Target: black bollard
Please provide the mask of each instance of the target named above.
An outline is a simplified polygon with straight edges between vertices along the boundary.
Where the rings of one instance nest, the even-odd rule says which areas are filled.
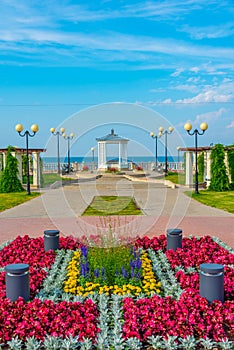
[[[51,250],[55,250],[59,249],[59,230],[45,230],[44,233],[44,250],[46,251]]]
[[[224,300],[224,266],[220,264],[204,263],[200,265],[200,295],[205,298],[211,303],[215,300],[220,300],[222,303]]]
[[[167,229],[167,250],[172,249],[175,251],[178,248],[182,248],[182,229],[172,228],[174,229]]]
[[[6,276],[6,297],[10,299],[11,301],[15,301],[17,300],[19,296],[23,297],[25,301],[28,301],[30,298],[29,272],[29,265],[27,264],[22,264],[18,263],[20,264],[12,264],[5,266]]]

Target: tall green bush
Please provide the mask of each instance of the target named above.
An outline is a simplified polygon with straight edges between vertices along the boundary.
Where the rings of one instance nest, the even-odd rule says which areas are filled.
[[[224,150],[224,146],[221,144],[216,144],[211,153],[211,180],[209,189],[213,190],[214,191],[225,191],[229,190],[229,180],[228,178],[226,166],[224,160],[225,155]]]
[[[6,158],[6,165],[2,173],[0,180],[0,192],[2,193],[19,192],[24,191],[24,190],[20,181],[18,177],[18,163],[17,159],[10,153],[14,150],[14,147],[10,146],[8,146],[8,148]]]
[[[198,180],[199,182],[203,182],[204,180],[204,152],[202,152],[198,157]]]
[[[232,187],[234,190],[234,144],[231,149],[229,149],[227,154],[228,156],[228,161],[229,171],[231,179]]]

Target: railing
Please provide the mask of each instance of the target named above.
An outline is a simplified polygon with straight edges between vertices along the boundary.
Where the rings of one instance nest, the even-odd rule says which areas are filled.
[[[91,171],[97,170],[97,163],[91,162],[86,162],[78,163],[76,162],[71,165],[74,171],[80,171],[84,170]],[[161,162],[162,163],[158,163],[158,166],[156,170],[155,167],[155,162],[140,162],[136,165],[141,168],[146,172],[151,172],[155,170],[162,171],[165,167],[165,163]],[[57,163],[43,163],[43,173],[51,173],[55,172],[55,174],[58,170]],[[168,162],[168,170],[171,171],[182,171],[183,169],[183,162]],[[129,163],[129,170],[134,170],[134,165],[131,163]],[[67,163],[61,163],[61,169]],[[118,167],[118,164],[116,164],[116,167]]]

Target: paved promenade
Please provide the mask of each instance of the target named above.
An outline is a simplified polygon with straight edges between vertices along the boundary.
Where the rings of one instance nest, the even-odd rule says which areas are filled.
[[[234,249],[234,215],[218,209],[208,207],[189,198],[184,193],[185,187],[170,188],[162,182],[151,179],[136,179],[132,181],[121,176],[106,175],[98,179],[81,179],[75,184],[46,189],[42,191],[42,195],[26,203],[0,213],[0,244],[17,236],[26,234],[32,237],[42,236],[45,229],[59,229],[62,235],[73,235],[77,237],[84,235],[94,234],[102,228],[103,222],[97,217],[85,217],[81,216],[86,207],[91,203],[94,196],[113,195],[121,195],[134,197],[143,214],[142,216],[118,217],[116,220],[119,232],[134,235],[144,235],[153,236],[165,233],[167,228],[182,228],[184,236],[192,234],[197,236],[210,235],[218,237]]]

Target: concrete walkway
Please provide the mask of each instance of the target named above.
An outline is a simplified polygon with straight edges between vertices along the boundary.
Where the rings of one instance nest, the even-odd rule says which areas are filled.
[[[134,181],[118,175],[105,175],[98,179],[84,179],[75,184],[57,187],[43,190],[41,196],[18,206],[0,213],[0,244],[17,236],[26,234],[32,237],[42,236],[45,229],[59,229],[62,235],[73,235],[77,237],[84,235],[94,234],[102,228],[103,222],[99,217],[81,217],[82,213],[91,202],[94,196],[114,195],[134,197],[143,214],[142,216],[118,217],[118,230],[133,235],[144,235],[153,236],[165,233],[167,228],[180,227],[183,231],[183,235],[194,235],[199,236],[208,235],[217,236],[234,249],[234,215],[215,208],[208,207],[193,200],[185,195],[183,187],[173,188],[169,187],[162,182],[155,181],[151,179],[134,179]]]

